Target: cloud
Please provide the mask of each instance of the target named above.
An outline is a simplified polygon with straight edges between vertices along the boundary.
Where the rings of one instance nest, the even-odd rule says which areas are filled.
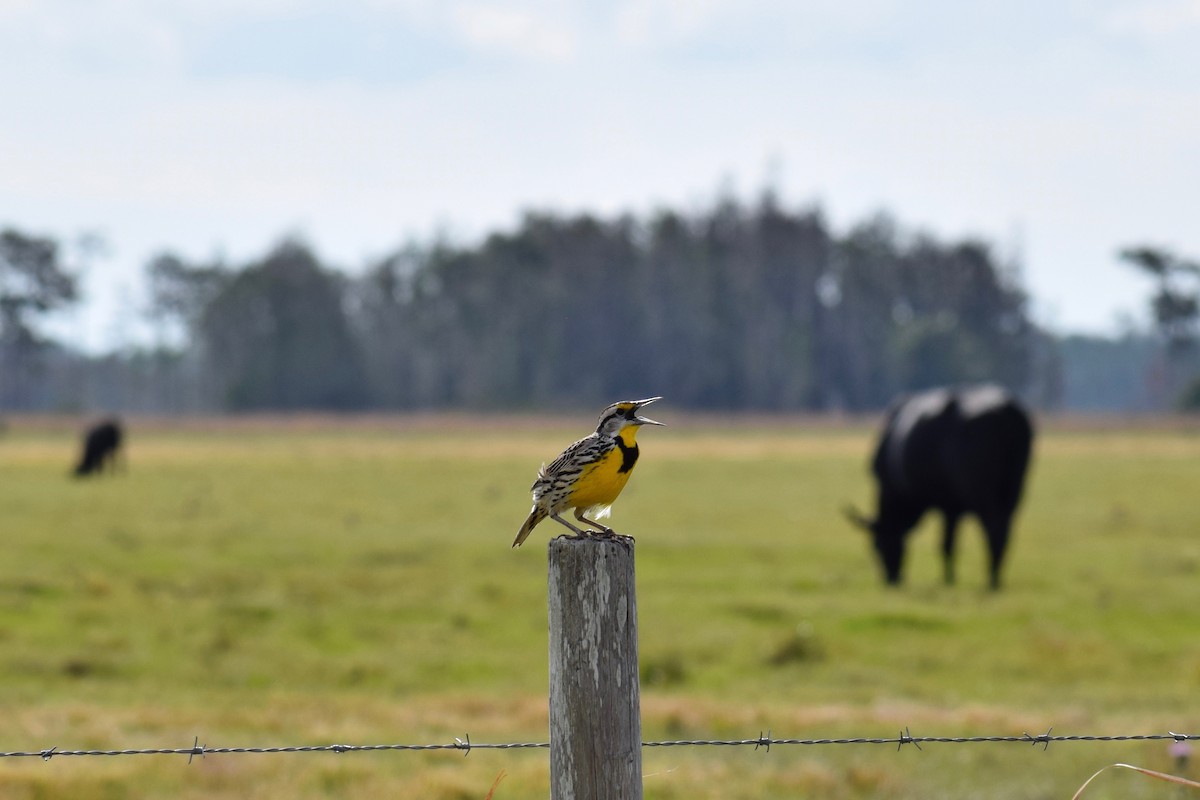
[[[620,43],[635,46],[652,46],[665,41],[687,40],[710,32],[714,22],[728,5],[721,0],[631,0],[617,7],[614,12],[615,35]]]
[[[564,62],[573,59],[577,51],[577,37],[571,29],[545,15],[522,9],[504,8],[492,5],[467,4],[454,7],[451,20],[457,34],[470,46],[488,52],[550,62]]]
[[[0,0],[0,18],[12,17],[30,10],[34,9],[34,0]]]
[[[88,72],[106,72],[148,67],[159,70],[178,63],[180,48],[179,31],[162,17],[145,13],[135,5],[100,1],[82,4],[48,2],[43,4],[13,0],[0,0],[0,46],[10,64],[57,70],[81,69]]]
[[[1116,33],[1130,35],[1153,40],[1168,38],[1193,32],[1200,27],[1200,0],[1162,0],[1158,2],[1146,3],[1114,12],[1107,18],[1107,28]]]

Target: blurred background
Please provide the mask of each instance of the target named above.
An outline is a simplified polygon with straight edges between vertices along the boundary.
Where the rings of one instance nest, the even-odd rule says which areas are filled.
[[[161,413],[284,410],[500,409],[597,406],[620,394],[664,394],[681,407],[854,412],[881,407],[898,391],[949,382],[996,379],[1042,410],[1152,412],[1200,405],[1196,335],[1200,229],[1194,224],[1200,130],[1200,8],[1194,0],[1037,3],[757,2],[638,0],[607,3],[390,0],[197,2],[0,0],[0,175],[0,410]]]
[[[549,759],[536,750],[259,757],[39,759],[41,750],[545,740],[547,727],[546,522],[521,549],[511,549],[538,466],[593,429],[598,411],[617,399],[663,395],[613,524],[638,540],[639,679],[645,740],[868,736],[1131,735],[1200,730],[1200,540],[1195,498],[1200,466],[1200,410],[1200,81],[1200,0],[929,0],[612,0],[608,2],[448,0],[0,0],[0,711],[1,760],[0,798],[510,798],[547,796]],[[1097,769],[1117,761],[1197,778],[1188,743],[1144,740],[1102,744],[801,748],[646,748],[646,796],[655,799],[1067,798]],[[936,514],[913,529],[902,586],[883,588],[874,534],[856,530],[842,511],[883,507],[870,468],[882,410],[899,392],[974,381],[1003,383],[1030,407],[1038,439],[1000,590],[989,591],[989,540],[972,517],[958,540],[958,584],[946,585]],[[1087,800],[1168,795],[1106,775]],[[1019,437],[1009,435],[972,463],[994,465]]]

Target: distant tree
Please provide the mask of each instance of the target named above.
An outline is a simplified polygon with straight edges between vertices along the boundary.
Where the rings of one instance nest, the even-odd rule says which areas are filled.
[[[61,249],[57,241],[50,238],[31,236],[12,229],[0,231],[0,408],[27,408],[31,401],[30,388],[32,377],[38,366],[38,361],[48,344],[39,334],[37,324],[40,317],[77,301],[78,297],[76,278],[63,263]]]
[[[1157,329],[1164,342],[1166,366],[1165,393],[1180,402],[1179,395],[1200,370],[1197,360],[1197,346],[1200,341],[1200,263],[1179,256],[1166,249],[1147,246],[1135,246],[1122,249],[1118,256],[1151,277],[1157,283],[1150,304]]]
[[[988,245],[973,240],[945,246],[927,237],[919,237],[903,253],[899,272],[898,303],[891,316],[898,322],[899,366],[903,390],[910,391],[944,384],[990,380],[1011,387],[1025,387],[1031,376],[1034,330],[1027,316],[1025,293],[1013,283],[1007,270],[995,259]]]
[[[926,235],[908,236],[888,215],[878,215],[835,241],[828,272],[819,279],[817,290],[831,316],[824,340],[827,377],[840,405],[857,410],[881,407],[897,393],[939,385],[990,380],[1020,391],[1030,382],[1036,333],[1027,316],[1026,297],[985,244],[969,241],[945,245]]]
[[[122,386],[138,383],[147,384],[147,394],[156,395],[166,410],[178,412],[222,408],[225,399],[211,372],[215,359],[209,357],[202,325],[205,313],[209,306],[234,278],[235,270],[221,263],[190,263],[168,251],[155,256],[144,268],[149,297],[147,315],[156,332],[157,340],[154,349],[137,354],[137,358],[113,364],[112,373],[128,372],[145,378],[141,381],[120,380]]]
[[[223,389],[225,406],[233,410],[344,410],[361,408],[366,400],[366,383],[360,350],[345,317],[343,278],[323,268],[305,244],[286,240],[262,261],[234,274],[205,306],[199,323],[214,378]]]
[[[898,268],[901,256],[896,223],[887,215],[880,215],[857,226],[835,242],[829,271],[822,290],[837,320],[827,344],[831,351],[827,357],[833,368],[829,377],[837,405],[850,410],[874,409],[886,405],[900,385],[897,374],[899,366],[892,352],[897,321],[896,312],[905,305],[900,290]]]
[[[1123,248],[1118,255],[1156,280],[1156,290],[1151,299],[1151,307],[1156,324],[1170,347],[1187,349],[1195,345],[1200,318],[1200,264],[1177,256],[1166,249],[1143,246]]]
[[[417,246],[410,246],[369,266],[365,274],[351,284],[349,291],[349,319],[362,346],[368,396],[373,406],[389,409],[411,408],[419,405],[423,390],[417,371],[417,362],[422,357],[415,343],[418,338],[413,303],[414,275],[425,254]]]
[[[233,279],[233,271],[221,264],[189,264],[173,253],[163,253],[153,258],[145,268],[150,297],[149,315],[154,321],[178,324],[189,332],[195,332],[207,307]]]
[[[751,302],[742,311],[744,354],[740,357],[743,379],[747,385],[745,406],[753,408],[786,409],[822,407],[822,353],[818,343],[827,324],[816,286],[828,269],[832,242],[825,220],[817,208],[792,213],[780,206],[778,198],[769,191],[763,194],[749,222],[750,259],[744,268],[734,270],[740,275]]]
[[[1200,413],[1200,378],[1193,378],[1183,389],[1178,397],[1176,405],[1178,410],[1191,414]]]

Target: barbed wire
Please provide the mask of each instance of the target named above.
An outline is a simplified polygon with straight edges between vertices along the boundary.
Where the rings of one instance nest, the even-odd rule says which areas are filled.
[[[913,736],[907,727],[895,737],[863,737],[807,739],[793,738],[773,738],[769,730],[755,738],[725,740],[704,739],[654,741],[642,742],[642,748],[715,746],[764,748],[768,753],[772,746],[875,745],[896,745],[897,751],[905,745],[912,745],[919,749],[921,744],[1021,743],[1033,745],[1041,744],[1044,750],[1053,742],[1063,742],[1200,741],[1200,734],[1184,734],[1169,731],[1163,734],[1094,735],[1055,735],[1052,727],[1043,734],[960,736]],[[56,747],[38,750],[0,751],[0,758],[39,758],[48,761],[56,757],[88,756],[105,757],[148,755],[187,755],[189,765],[196,756],[239,754],[268,754],[330,752],[336,753],[383,751],[431,751],[448,750],[461,751],[465,757],[473,750],[548,749],[550,742],[474,743],[466,736],[449,743],[352,745],[344,744],[261,747],[211,747],[200,743],[198,736],[191,747],[130,749],[87,749],[61,750]]]

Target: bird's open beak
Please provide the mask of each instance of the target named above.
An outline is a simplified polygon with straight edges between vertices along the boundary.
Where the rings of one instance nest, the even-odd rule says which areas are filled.
[[[639,425],[650,425],[665,426],[665,423],[660,422],[637,415],[637,412],[640,412],[642,408],[663,398],[661,397],[653,397],[641,400],[635,402],[635,415],[633,422]]]

